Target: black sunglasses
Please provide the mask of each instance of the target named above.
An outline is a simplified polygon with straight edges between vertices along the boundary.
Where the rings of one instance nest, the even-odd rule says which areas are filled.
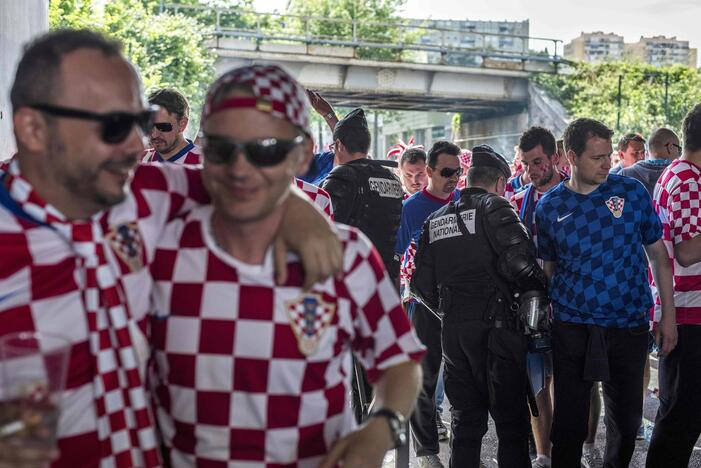
[[[157,122],[153,124],[153,128],[154,128],[159,131],[165,133],[170,132],[173,130],[173,126],[171,123],[165,122]]]
[[[443,168],[440,172],[439,174],[444,178],[448,178],[452,177],[457,174],[459,176],[461,175],[463,170],[461,166],[457,168]]]
[[[205,159],[212,164],[229,164],[234,161],[238,153],[243,152],[251,164],[258,167],[268,167],[276,165],[283,161],[294,147],[303,143],[304,135],[299,135],[293,139],[287,140],[272,138],[259,139],[246,141],[239,141],[216,135],[210,135],[202,133],[200,137]]]
[[[158,109],[156,106],[151,106],[146,110],[135,114],[124,112],[115,112],[100,114],[82,110],[44,104],[34,104],[29,107],[53,116],[97,121],[102,125],[101,137],[104,142],[110,144],[118,144],[124,141],[130,133],[134,125],[138,126],[144,134],[148,134],[152,127],[155,115]]]

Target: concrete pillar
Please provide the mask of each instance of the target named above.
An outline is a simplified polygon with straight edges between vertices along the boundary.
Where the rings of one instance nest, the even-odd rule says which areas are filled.
[[[23,45],[36,36],[48,30],[48,16],[49,0],[0,0],[0,160],[8,159],[16,150],[12,126],[12,110],[9,95],[14,76],[17,63],[21,55]]]

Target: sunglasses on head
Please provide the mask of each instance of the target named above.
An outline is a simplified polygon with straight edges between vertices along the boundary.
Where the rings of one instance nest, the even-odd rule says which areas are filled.
[[[101,137],[104,142],[110,144],[118,144],[123,142],[129,135],[134,125],[138,126],[144,134],[148,134],[152,127],[155,115],[158,109],[156,106],[152,106],[148,109],[139,113],[113,112],[100,114],[82,110],[44,104],[36,104],[28,106],[52,116],[96,121],[101,124]]]
[[[299,135],[293,139],[287,140],[272,138],[259,139],[244,141],[239,141],[225,137],[216,135],[200,134],[205,159],[211,164],[229,164],[235,160],[238,153],[243,152],[251,164],[258,167],[268,167],[276,165],[282,162],[293,148],[303,143],[304,135]]]
[[[448,178],[452,177],[457,174],[459,177],[462,173],[462,167],[457,167],[459,168],[443,168],[440,172],[439,174],[444,178]]]
[[[170,123],[166,122],[157,122],[153,124],[153,128],[154,128],[160,132],[167,133],[172,131],[174,126]]]

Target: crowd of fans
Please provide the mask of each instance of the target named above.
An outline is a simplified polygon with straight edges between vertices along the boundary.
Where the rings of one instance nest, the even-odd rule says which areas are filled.
[[[10,423],[0,414],[0,466],[307,466],[380,466],[386,450],[406,444],[404,428],[408,424],[419,466],[441,466],[440,442],[450,441],[450,467],[477,467],[488,414],[497,422],[500,467],[629,466],[637,438],[651,432],[646,464],[650,467],[686,467],[701,430],[701,255],[701,104],[693,107],[684,120],[681,139],[671,128],[656,128],[647,139],[638,133],[623,134],[614,151],[610,128],[587,117],[573,120],[558,140],[547,128],[531,127],[522,133],[511,164],[488,144],[466,149],[444,139],[425,147],[399,141],[386,155],[369,155],[370,135],[362,108],[339,118],[330,103],[274,65],[253,65],[229,70],[209,86],[197,139],[185,139],[190,110],[186,97],[174,89],[159,89],[144,99],[137,73],[114,42],[91,31],[53,31],[32,42],[21,59],[11,91],[17,154],[0,166],[0,315],[0,339],[21,332],[65,336],[72,347],[53,450],[45,450],[6,436]],[[646,428],[641,412],[650,384],[650,353],[659,355],[659,409],[654,425]],[[327,122],[334,139],[328,151],[315,154],[309,121],[312,108]],[[523,324],[529,303],[548,315],[542,324]],[[602,399],[607,440],[603,452],[595,444]],[[444,417],[443,404],[450,406],[451,420]]]

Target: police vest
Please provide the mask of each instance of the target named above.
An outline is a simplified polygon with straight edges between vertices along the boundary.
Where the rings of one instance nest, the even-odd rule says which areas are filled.
[[[334,211],[342,216],[335,215],[336,221],[359,228],[374,244],[391,276],[397,277],[399,268],[398,259],[394,259],[394,247],[401,217],[402,204],[404,193],[399,179],[379,161],[365,158],[337,166],[331,171],[323,186],[331,195],[334,202]],[[339,197],[334,188],[338,183],[350,188]]]

